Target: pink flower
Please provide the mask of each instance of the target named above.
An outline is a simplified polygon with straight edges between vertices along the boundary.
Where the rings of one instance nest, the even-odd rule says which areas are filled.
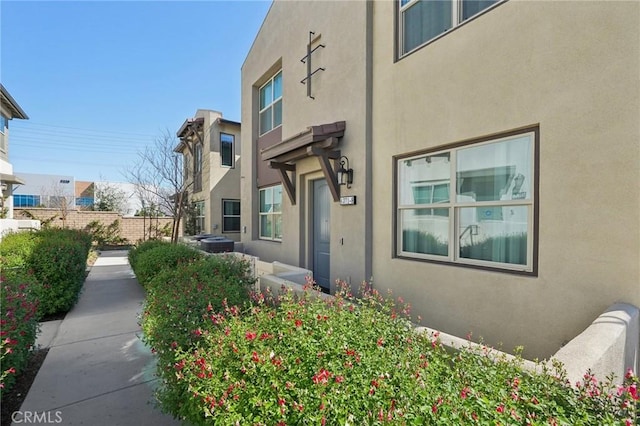
[[[246,340],[252,341],[253,340],[257,337],[257,333],[256,332],[248,331],[245,335]]]
[[[327,384],[329,379],[329,378],[333,376],[333,374],[325,369],[321,369],[318,373],[313,376],[312,380],[314,384]]]
[[[337,383],[342,383],[344,381],[344,377],[342,376],[336,376],[335,381]]]
[[[505,408],[503,404],[499,405],[496,409],[497,412],[499,413],[503,413]]]
[[[460,397],[465,400],[470,393],[470,389],[468,387],[464,387],[461,391],[460,393]]]
[[[303,323],[300,319],[296,319],[295,322],[295,327],[301,327]]]

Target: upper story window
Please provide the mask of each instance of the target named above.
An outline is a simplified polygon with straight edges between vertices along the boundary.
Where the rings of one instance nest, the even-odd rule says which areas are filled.
[[[399,23],[400,35],[399,39],[400,45],[400,57],[453,28],[502,0],[399,0]]]
[[[0,114],[0,133],[5,133],[6,129],[8,129],[9,125],[9,119],[4,114]]]
[[[224,166],[233,168],[235,166],[234,149],[234,143],[235,139],[233,134],[220,133],[220,145],[221,165]]]
[[[265,133],[282,124],[282,71],[279,71],[266,83],[259,89],[259,107],[260,135]]]
[[[202,151],[203,149],[202,144],[199,143],[194,146],[194,164],[193,168],[194,172],[194,191],[198,191],[202,190]]]
[[[397,243],[396,252],[399,256],[472,266],[535,273],[535,259],[536,199],[537,165],[536,151],[537,129],[522,132],[404,158],[397,159],[396,168],[398,184],[396,206]]]

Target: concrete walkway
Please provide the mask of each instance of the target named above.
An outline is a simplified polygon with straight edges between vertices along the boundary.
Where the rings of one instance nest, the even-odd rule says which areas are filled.
[[[133,425],[152,425],[156,426],[180,424],[154,406],[152,393],[156,380],[153,374],[155,370],[154,357],[141,341],[138,317],[144,298],[144,291],[137,282],[128,263],[126,251],[111,251],[102,253],[92,268],[86,281],[79,301],[60,323],[48,325],[38,342],[51,348],[21,408],[22,416],[37,412],[42,423],[55,423],[65,425]],[[18,416],[14,418],[15,424],[29,423]]]

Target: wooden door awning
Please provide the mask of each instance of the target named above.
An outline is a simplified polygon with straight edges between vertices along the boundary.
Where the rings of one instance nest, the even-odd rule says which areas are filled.
[[[266,148],[261,151],[261,160],[268,162],[271,168],[278,170],[282,184],[292,204],[296,205],[295,185],[296,161],[313,156],[317,157],[331,193],[335,202],[339,200],[340,191],[335,172],[329,160],[337,160],[340,156],[340,151],[336,149],[345,132],[346,124],[345,120],[332,123],[309,127],[304,131],[279,143]]]

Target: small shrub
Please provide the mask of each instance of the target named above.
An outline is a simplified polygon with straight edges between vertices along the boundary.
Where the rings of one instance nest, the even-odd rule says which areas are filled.
[[[14,383],[16,377],[26,365],[31,349],[35,342],[38,329],[38,323],[36,318],[37,302],[34,295],[29,291],[36,286],[33,276],[12,273],[3,275],[0,280],[0,395],[10,390]]]
[[[159,246],[170,245],[171,243],[160,240],[154,240],[148,240],[141,243],[129,250],[128,257],[129,263],[135,272],[137,259],[140,254]]]
[[[112,245],[118,245],[126,243],[127,240],[120,235],[120,220],[116,219],[110,224],[105,226],[101,221],[95,220],[86,225],[85,230],[87,232],[91,235],[93,241],[97,246]]]
[[[165,269],[175,268],[179,265],[189,263],[195,260],[202,258],[203,254],[195,249],[183,245],[175,244],[162,244],[155,247],[137,254],[134,263],[133,269],[140,284],[146,287],[151,280],[159,273]]]

